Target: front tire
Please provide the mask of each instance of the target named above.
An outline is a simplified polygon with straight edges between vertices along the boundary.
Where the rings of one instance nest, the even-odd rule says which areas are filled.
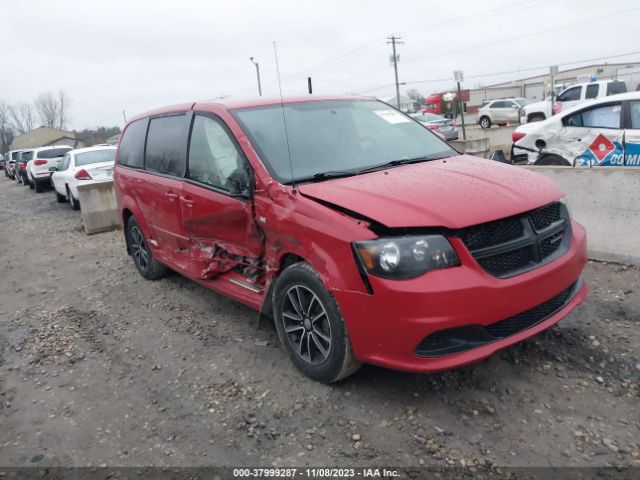
[[[529,122],[533,122],[544,121],[546,118],[544,114],[533,114],[529,116],[528,121]]]
[[[334,383],[356,372],[361,364],[354,358],[348,333],[338,306],[334,298],[325,288],[317,272],[307,262],[301,262],[288,267],[278,278],[273,298],[275,325],[281,344],[291,360],[298,369],[311,379],[325,383]]]
[[[42,193],[44,190],[44,185],[40,182],[34,182],[34,186],[36,193]]]
[[[482,116],[479,121],[481,128],[486,129],[490,128],[492,123],[489,117],[485,116]]]
[[[126,238],[128,249],[133,259],[135,265],[141,275],[148,280],[156,280],[166,275],[168,271],[167,267],[160,263],[154,258],[147,241],[138,222],[134,217],[130,217],[127,223]]]

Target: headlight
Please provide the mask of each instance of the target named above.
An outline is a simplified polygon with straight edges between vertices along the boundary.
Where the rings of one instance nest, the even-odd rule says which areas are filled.
[[[424,274],[428,271],[455,266],[460,264],[457,254],[448,241],[442,235],[416,235],[412,236],[380,238],[375,240],[355,242],[355,249],[362,265],[368,273],[385,278],[402,279],[414,278]]]

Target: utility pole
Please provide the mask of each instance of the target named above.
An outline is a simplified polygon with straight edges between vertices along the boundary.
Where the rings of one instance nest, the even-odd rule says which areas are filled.
[[[398,73],[397,62],[398,64],[399,57],[396,52],[396,45],[405,43],[401,41],[401,37],[397,37],[393,35],[388,38],[387,44],[392,44],[392,56],[391,61],[393,62],[395,77],[396,96],[397,104],[397,108],[400,109],[400,97]]]
[[[127,123],[126,114],[125,115],[125,111],[123,108],[122,112],[125,124]]]
[[[250,57],[250,61],[255,65],[257,77],[258,88],[259,96],[262,96],[261,83],[260,76],[259,63],[255,61],[254,62],[254,57]]]

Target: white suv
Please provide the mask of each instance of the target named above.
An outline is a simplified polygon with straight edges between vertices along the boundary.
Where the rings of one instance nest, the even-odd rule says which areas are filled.
[[[43,191],[45,185],[49,185],[52,173],[50,170],[51,167],[57,167],[60,161],[65,154],[74,148],[66,145],[58,145],[54,146],[50,146],[37,148],[33,150],[33,157],[27,164],[26,170],[27,172],[27,181],[30,187],[39,193]]]
[[[483,128],[490,128],[492,124],[505,125],[509,123],[519,123],[521,109],[528,101],[523,98],[511,98],[507,99],[496,99],[483,102],[477,113],[477,123]]]

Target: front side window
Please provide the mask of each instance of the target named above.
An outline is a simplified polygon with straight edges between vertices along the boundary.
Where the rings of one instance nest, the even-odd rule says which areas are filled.
[[[194,119],[189,148],[188,176],[191,180],[228,191],[232,189],[230,185],[235,176],[245,177],[244,158],[227,132],[219,122],[208,116],[196,115]]]
[[[115,156],[116,148],[110,148],[109,149],[95,150],[82,153],[77,153],[75,156],[75,166],[83,166],[95,163],[108,162],[114,162]]]
[[[493,102],[490,106],[490,108],[505,108],[505,102],[503,101],[495,101],[497,102]]]
[[[571,101],[575,101],[580,100],[581,88],[583,87],[574,87],[565,91],[558,96],[557,100],[562,102]]]
[[[564,120],[565,125],[577,127],[594,128],[602,128],[619,129],[621,124],[620,120],[621,110],[621,104],[617,103],[584,109],[569,116]]]
[[[182,177],[185,171],[186,138],[185,131],[185,114],[154,118],[150,120],[145,157],[145,169],[151,171],[173,176]]]
[[[320,175],[338,172],[344,174],[372,168],[383,168],[391,161],[427,160],[458,155],[448,144],[423,127],[420,123],[383,103],[375,100],[332,100],[328,101],[311,101],[242,109],[232,112],[250,139],[268,170],[281,183],[312,180]]]
[[[136,168],[143,168],[144,164],[144,145],[147,127],[147,119],[142,119],[133,122],[128,125],[121,138],[119,148],[119,164]]]

